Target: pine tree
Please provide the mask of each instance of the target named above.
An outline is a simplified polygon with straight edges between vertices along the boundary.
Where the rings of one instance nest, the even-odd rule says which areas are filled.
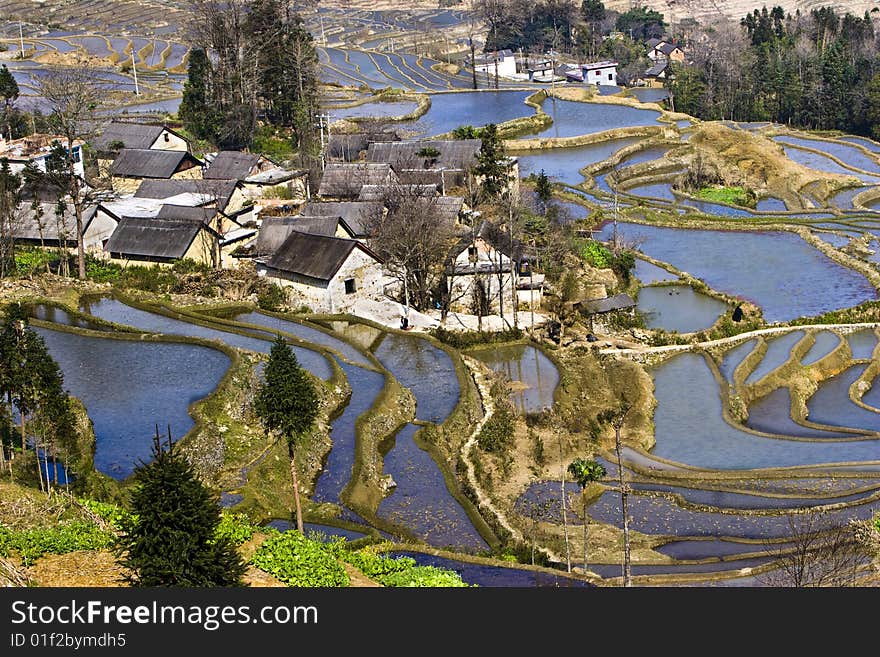
[[[190,463],[173,449],[170,439],[166,449],[162,448],[157,430],[154,445],[154,460],[137,467],[134,474],[136,484],[131,494],[132,517],[119,539],[119,563],[132,572],[125,579],[136,586],[189,587],[240,586],[246,567],[234,545],[228,539],[217,537],[216,530],[220,521],[220,508],[215,498],[198,478]]]
[[[545,173],[543,169],[541,169],[535,180],[535,193],[540,205],[543,214],[546,214],[548,205],[551,201],[553,197],[553,184]]]
[[[482,190],[488,197],[498,197],[506,187],[509,181],[508,159],[505,154],[503,141],[499,138],[496,124],[489,124],[479,131],[479,137],[482,143],[477,158],[477,163],[474,169],[475,173],[482,178]]]
[[[12,139],[12,125],[14,109],[13,105],[19,96],[20,90],[18,85],[12,74],[4,64],[0,69],[0,98],[3,102],[2,115],[2,127],[5,129],[3,135],[8,139]]]
[[[213,141],[217,138],[217,130],[216,121],[212,111],[213,106],[210,95],[210,82],[211,66],[204,48],[194,48],[190,53],[188,64],[188,77],[183,89],[183,97],[178,113],[186,128],[198,138]]]
[[[318,414],[319,401],[315,387],[308,373],[299,365],[295,353],[279,334],[273,344],[265,371],[265,377],[254,402],[254,409],[268,434],[276,432],[287,440],[296,509],[297,529],[302,532],[303,528],[301,505],[295,459],[295,451],[297,443],[312,426]]]

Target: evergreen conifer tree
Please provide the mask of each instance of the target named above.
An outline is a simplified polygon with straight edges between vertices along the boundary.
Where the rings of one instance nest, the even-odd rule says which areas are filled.
[[[120,555],[119,563],[132,572],[126,578],[132,585],[147,587],[197,587],[240,586],[246,567],[234,545],[227,539],[217,538],[216,530],[221,518],[219,505],[207,488],[201,483],[191,465],[183,456],[174,451],[170,439],[167,448],[162,448],[157,430],[154,447],[154,460],[135,469],[135,487],[131,494],[132,517],[119,540]]]
[[[319,401],[314,385],[307,372],[299,365],[295,353],[279,334],[273,344],[265,371],[265,379],[258,392],[254,405],[255,411],[268,433],[276,432],[285,438],[287,442],[296,508],[297,529],[303,531],[302,515],[295,459],[296,444],[311,427],[318,413]]]

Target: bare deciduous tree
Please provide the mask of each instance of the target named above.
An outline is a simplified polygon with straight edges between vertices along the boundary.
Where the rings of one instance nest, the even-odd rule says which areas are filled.
[[[78,274],[80,279],[86,279],[83,214],[95,191],[87,182],[76,173],[76,153],[84,156],[81,148],[75,151],[75,147],[93,137],[97,128],[99,118],[106,103],[106,91],[96,84],[93,72],[86,68],[75,67],[52,70],[49,74],[37,79],[36,86],[37,95],[43,97],[48,110],[46,121],[49,129],[61,138],[63,152],[55,161],[54,170],[47,173],[51,183],[67,196],[73,208],[76,221]]]
[[[788,513],[787,522],[790,533],[790,540],[782,544],[765,542],[765,551],[772,556],[778,567],[759,577],[767,585],[781,587],[832,587],[855,586],[857,570],[868,559],[864,544],[859,541],[855,525],[836,522],[823,512]]]
[[[385,261],[385,265],[403,287],[405,311],[407,316],[411,305],[419,310],[429,307],[433,291],[438,288],[441,280],[445,275],[445,262],[455,239],[454,227],[442,221],[436,196],[426,196],[419,186],[391,183],[382,192],[382,204],[365,218],[365,228],[369,237],[368,244]]]

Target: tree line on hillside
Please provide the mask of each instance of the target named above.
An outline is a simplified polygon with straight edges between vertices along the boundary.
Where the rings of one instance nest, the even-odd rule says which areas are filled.
[[[728,22],[695,30],[687,40],[690,63],[675,68],[675,77],[669,86],[674,96],[675,109],[705,119],[727,119],[743,121],[771,121],[814,129],[832,129],[880,138],[880,50],[872,16],[866,12],[861,18],[846,12],[842,15],[829,7],[791,14],[776,6],[769,10],[765,7],[745,16],[738,25]]]

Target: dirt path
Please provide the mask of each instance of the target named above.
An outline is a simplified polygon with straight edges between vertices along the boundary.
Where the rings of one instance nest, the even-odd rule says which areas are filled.
[[[461,358],[468,369],[478,389],[484,411],[484,415],[462,447],[462,458],[466,466],[468,480],[477,497],[477,507],[493,515],[501,526],[509,532],[514,539],[525,543],[526,539],[518,529],[512,525],[503,512],[497,508],[486,493],[481,488],[476,478],[474,465],[470,457],[471,452],[483,427],[493,414],[495,409],[490,393],[490,384],[482,372],[479,362],[472,358],[462,354]],[[562,557],[549,551],[547,547],[543,548],[551,560],[558,562],[565,562]]]

